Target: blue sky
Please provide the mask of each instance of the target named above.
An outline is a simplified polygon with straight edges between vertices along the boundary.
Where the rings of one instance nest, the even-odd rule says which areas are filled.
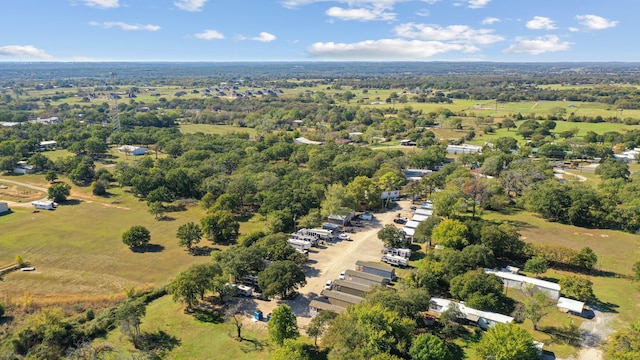
[[[505,61],[509,62],[596,61],[640,61],[640,48],[634,40],[640,33],[640,0],[314,0],[3,0],[0,27],[0,61]]]

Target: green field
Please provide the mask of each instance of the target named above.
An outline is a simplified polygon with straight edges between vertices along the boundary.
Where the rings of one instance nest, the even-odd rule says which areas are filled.
[[[173,336],[177,343],[162,359],[236,359],[240,360],[259,359],[268,359],[271,348],[268,344],[264,323],[244,325],[243,336],[246,340],[239,342],[234,339],[235,329],[233,325],[226,323],[210,323],[198,321],[192,316],[184,313],[184,308],[181,304],[173,302],[170,296],[165,296],[147,305],[146,315],[142,321],[141,329],[143,333],[157,333],[161,331]],[[122,351],[134,351],[133,347],[129,341],[122,336],[118,328],[109,333],[106,339],[95,340],[94,344],[109,344]]]
[[[199,221],[204,212],[197,205],[181,212],[167,213],[169,221],[157,221],[147,212],[146,204],[118,188],[109,190],[111,194],[108,198],[93,196],[88,188],[73,187],[70,204],[59,206],[56,210],[33,213],[30,207],[25,208],[15,207],[12,214],[0,217],[0,222],[3,232],[0,248],[0,263],[10,263],[18,253],[38,269],[32,273],[12,273],[4,277],[0,285],[0,293],[9,292],[14,294],[31,293],[40,298],[54,298],[67,299],[76,296],[100,296],[120,293],[128,286],[150,284],[163,285],[179,271],[194,263],[209,261],[208,257],[193,257],[178,246],[175,237],[177,227],[189,221]],[[151,251],[140,253],[132,252],[121,241],[121,233],[133,225],[143,225],[151,231]],[[204,240],[200,245],[206,245],[208,241]]]
[[[242,127],[229,125],[196,124],[182,124],[178,127],[182,133],[188,133],[188,134],[200,132],[206,134],[216,134],[223,135],[237,133],[248,133],[250,137],[254,137],[257,135],[257,131],[253,128]]]

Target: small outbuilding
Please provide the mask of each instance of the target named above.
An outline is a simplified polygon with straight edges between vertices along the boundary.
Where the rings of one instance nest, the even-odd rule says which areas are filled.
[[[389,265],[378,263],[371,262],[357,261],[356,264],[356,270],[363,272],[380,276],[386,279],[390,282],[396,279],[395,269]]]
[[[137,156],[144,155],[147,153],[148,149],[144,147],[140,147],[129,145],[123,145],[118,148],[118,152],[123,153],[128,155],[132,155]]]
[[[346,308],[351,305],[356,305],[365,300],[364,298],[357,296],[337,291],[333,290],[325,290],[327,289],[321,291],[321,295],[327,299],[330,304]]]
[[[345,280],[359,283],[372,286],[385,286],[389,281],[385,278],[377,275],[349,269],[345,271]]]
[[[556,300],[560,298],[560,292],[561,288],[559,284],[535,278],[533,278],[504,271],[489,269],[485,269],[485,273],[495,275],[499,277],[507,288],[511,288],[522,289],[525,285],[531,286],[544,293],[552,299]]]
[[[8,213],[10,210],[8,206],[8,203],[4,202],[0,202],[0,215],[3,214]]]
[[[321,311],[330,311],[339,314],[345,312],[347,308],[336,305],[331,304],[327,302],[316,300],[312,300],[309,304],[309,312],[313,318]]]
[[[19,174],[31,174],[36,172],[34,166],[30,165],[25,161],[19,161],[14,169],[14,173]]]
[[[560,311],[574,314],[581,315],[585,307],[585,303],[580,301],[575,300],[563,297],[560,297],[558,300],[557,306]]]
[[[372,286],[365,284],[344,280],[334,280],[333,285],[335,290],[341,292],[361,297],[363,297],[372,290]]]

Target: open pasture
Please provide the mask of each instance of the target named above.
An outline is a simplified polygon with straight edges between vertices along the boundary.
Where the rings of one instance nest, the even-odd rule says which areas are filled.
[[[54,211],[32,212],[32,208],[16,208],[14,213],[0,218],[3,233],[0,245],[0,263],[10,263],[16,255],[20,255],[38,270],[34,272],[16,272],[6,275],[0,283],[0,293],[6,292],[16,294],[33,293],[35,302],[40,297],[99,296],[122,292],[125,287],[147,284],[163,285],[179,271],[194,263],[205,262],[210,258],[190,256],[183,248],[178,247],[175,235],[177,228],[188,221],[198,221],[204,213],[197,205],[181,212],[166,213],[169,220],[157,221],[147,212],[145,203],[118,189],[110,189],[111,195],[106,198],[92,196],[89,189],[73,187],[69,204],[60,206]],[[143,225],[151,231],[151,244],[146,252],[133,252],[122,243],[120,234],[133,225]],[[200,245],[211,245],[204,239]]]

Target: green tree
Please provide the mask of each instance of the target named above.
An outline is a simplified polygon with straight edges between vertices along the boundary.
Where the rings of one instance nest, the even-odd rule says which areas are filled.
[[[45,180],[51,183],[55,182],[58,178],[58,175],[55,170],[49,170],[45,175]]]
[[[312,360],[313,358],[312,354],[309,348],[309,345],[302,341],[294,339],[286,339],[281,347],[276,348],[271,355],[271,360]]]
[[[390,248],[399,248],[403,247],[406,243],[406,234],[402,230],[391,224],[386,224],[377,234],[378,239],[382,240],[385,247]]]
[[[347,307],[347,311],[339,315],[331,324],[323,339],[323,344],[330,348],[328,359],[333,360],[365,360],[372,359],[381,354],[390,354],[404,357],[408,352],[415,329],[415,321],[411,319],[402,317],[397,313],[378,304],[372,305],[362,301],[359,305]]]
[[[202,299],[207,291],[216,290],[216,278],[222,275],[222,269],[217,263],[210,263],[208,264],[199,264],[193,265],[185,271],[180,273],[167,287],[167,292],[172,295],[174,301],[181,301],[186,304],[187,309],[191,309],[198,299]]]
[[[156,202],[152,202],[148,203],[148,212],[154,216],[156,220],[161,219],[164,215],[166,210],[162,203],[157,201]]]
[[[498,324],[487,331],[476,346],[476,358],[484,360],[536,360],[539,358],[537,350],[533,342],[533,338],[526,330],[512,323],[510,324]]]
[[[428,333],[424,333],[419,335],[414,339],[409,352],[412,360],[453,360],[454,358],[446,343],[436,336]]]
[[[428,242],[429,246],[431,246],[432,235],[435,227],[440,223],[441,219],[440,217],[434,215],[429,217],[425,220],[419,223],[419,224],[415,231],[414,236],[414,241],[419,243],[423,243]]]
[[[527,296],[524,301],[524,306],[523,310],[525,317],[531,321],[533,325],[534,330],[538,331],[538,325],[541,319],[548,314],[549,309],[552,305],[549,298],[542,292],[532,289],[525,292]]]
[[[432,234],[432,239],[436,244],[455,249],[461,249],[469,244],[467,238],[468,228],[465,224],[458,220],[452,219],[446,219],[439,223],[438,226],[433,229]]]
[[[608,158],[597,167],[594,174],[601,176],[602,180],[612,179],[619,178],[627,180],[630,174],[629,165],[623,161],[613,158]]]
[[[238,245],[230,246],[226,251],[214,252],[212,256],[214,261],[218,262],[226,274],[231,276],[233,282],[237,281],[246,275],[255,274],[264,270],[265,266],[264,259],[258,249],[254,247],[246,247]]]
[[[268,298],[275,295],[279,295],[283,299],[290,293],[298,288],[298,287],[306,285],[306,278],[304,273],[297,264],[292,261],[286,260],[282,261],[276,261],[264,270],[258,274],[258,284],[263,291],[263,295]]]
[[[640,261],[638,261],[634,263],[632,269],[632,279],[635,281],[640,281]]]
[[[193,251],[193,246],[199,243],[202,237],[202,230],[199,225],[193,222],[189,222],[180,226],[177,231],[176,236],[179,240],[178,245],[186,247],[189,252]]]
[[[122,234],[122,239],[123,243],[133,249],[144,246],[150,242],[150,234],[149,230],[144,227],[139,225],[133,226]]]
[[[445,217],[452,217],[464,212],[466,209],[465,195],[457,186],[449,186],[442,191],[434,193],[434,207],[438,215]]]
[[[524,267],[524,271],[533,273],[536,277],[541,274],[547,271],[549,266],[549,263],[547,259],[541,256],[535,256],[526,262]]]
[[[480,238],[481,243],[491,249],[495,256],[499,258],[505,257],[514,258],[518,258],[523,255],[525,247],[525,243],[522,241],[516,227],[508,224],[494,225],[487,224],[481,227]]]
[[[92,183],[92,192],[94,195],[101,196],[106,194],[107,192],[107,182],[103,180],[99,180]]]
[[[314,345],[317,349],[317,339],[323,335],[327,329],[330,323],[337,315],[337,313],[331,311],[321,310],[316,316],[312,318],[312,319],[307,327],[306,332],[308,336],[314,339]]]
[[[239,224],[235,219],[232,213],[228,211],[221,210],[219,211],[214,211],[201,219],[202,232],[207,236],[208,239],[215,243],[224,244],[234,243],[237,240],[239,232]]]
[[[570,260],[571,264],[585,269],[594,269],[597,262],[597,256],[593,250],[589,247],[585,247]]]
[[[465,301],[470,307],[482,310],[496,311],[500,311],[504,303],[503,284],[501,280],[496,276],[492,274],[487,274],[481,269],[470,271],[462,275],[459,275],[453,278],[450,283],[450,293],[454,298]]]
[[[489,189],[486,183],[486,180],[477,178],[476,177],[466,180],[463,186],[463,193],[467,196],[468,200],[472,205],[472,219],[475,219],[476,213],[476,209],[478,206],[482,208],[489,199],[490,195]]]
[[[66,201],[70,193],[71,186],[65,183],[60,183],[52,184],[48,189],[48,199],[52,200],[57,203],[61,203]]]
[[[269,340],[278,345],[281,347],[286,339],[295,339],[299,337],[299,333],[296,316],[288,305],[282,304],[272,311],[271,318],[267,324],[268,326]]]
[[[587,302],[591,302],[597,300],[593,291],[593,284],[588,278],[573,275],[562,278],[559,283],[562,289],[562,293],[566,296],[580,301]]]
[[[604,348],[605,352],[605,360],[633,360],[640,359],[640,322],[635,322],[627,329],[621,330],[610,336]]]
[[[118,307],[117,317],[120,323],[120,328],[123,334],[129,337],[133,344],[137,347],[141,336],[140,327],[143,318],[146,313],[146,307],[144,303],[139,301],[128,300]]]

